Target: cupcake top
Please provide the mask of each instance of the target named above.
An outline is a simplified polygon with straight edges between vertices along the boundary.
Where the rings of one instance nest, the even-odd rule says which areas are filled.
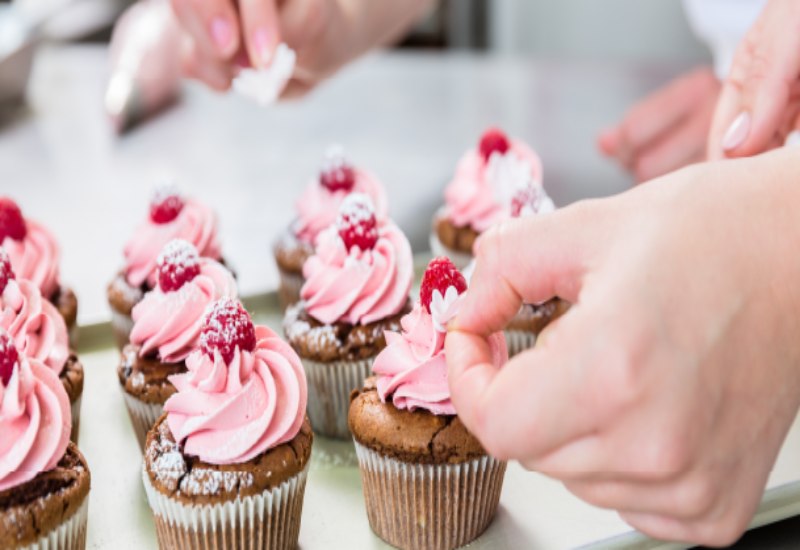
[[[240,303],[229,298],[223,298],[215,303],[207,314],[202,331],[200,345],[186,360],[188,372],[169,377],[178,391],[165,404],[168,426],[176,441],[183,444],[183,452],[211,464],[236,464],[245,462],[295,437],[303,424],[307,401],[307,388],[305,375],[298,355],[270,329],[264,326],[254,326],[249,316]]]
[[[300,291],[306,312],[325,325],[341,321],[354,325],[365,325],[398,314],[406,304],[413,277],[413,259],[410,244],[398,227],[389,221],[379,225],[370,198],[363,194],[353,193],[342,202],[336,222],[319,236],[315,255],[306,261],[303,271],[306,282]]]
[[[42,472],[53,469],[64,455],[69,441],[71,422],[69,397],[55,372],[36,359],[19,354],[8,334],[0,329],[0,434],[0,492],[27,482]]]
[[[29,280],[35,284],[46,298],[50,299],[55,295],[60,285],[59,276],[60,249],[54,235],[46,228],[34,220],[25,219],[16,203],[8,197],[0,197],[0,245],[5,248],[17,277],[21,280]]]
[[[198,345],[205,312],[208,307],[222,297],[237,298],[236,282],[228,269],[215,260],[199,257],[197,249],[187,241],[176,239],[168,242],[158,257],[156,271],[157,286],[144,297],[132,310],[133,326],[130,337],[131,343],[141,346],[139,353],[142,358],[156,351],[163,362],[174,363],[184,360]]]
[[[386,332],[387,347],[375,359],[373,371],[377,376],[377,392],[383,403],[390,399],[396,408],[409,410],[424,409],[435,415],[455,415],[456,411],[451,401],[447,378],[447,367],[444,347],[447,323],[456,315],[467,287],[466,280],[447,257],[439,257],[431,261],[424,275],[420,292],[420,299],[415,305],[411,313],[402,318],[402,333]],[[495,365],[501,366],[509,359],[503,333],[495,333],[489,340]]]
[[[212,209],[191,198],[184,198],[172,184],[157,188],[151,201],[149,217],[138,227],[124,249],[125,262],[124,270],[127,281],[131,286],[138,287],[145,283],[152,289],[156,284],[156,270],[158,256],[166,244],[173,239],[182,239],[189,242],[197,249],[200,256],[217,260],[221,259],[221,248],[219,243],[217,218]]]
[[[531,148],[521,141],[508,138],[504,133],[496,129],[489,129],[483,135],[477,148],[467,151],[458,163],[455,174],[445,191],[445,213],[455,226],[460,227],[468,226],[480,233],[509,216],[511,199],[519,187],[531,182],[541,187],[542,170],[540,158]]]
[[[335,222],[341,204],[350,193],[363,193],[370,197],[378,219],[384,219],[387,215],[387,204],[385,191],[381,183],[372,175],[363,169],[353,166],[345,156],[341,147],[333,146],[328,152],[318,178],[310,182],[296,204],[296,219],[293,223],[292,231],[299,240],[313,246],[319,234]]]
[[[36,359],[60,376],[69,356],[69,346],[67,328],[63,318],[52,304],[42,296],[38,287],[30,281],[24,280],[17,281],[9,257],[4,248],[0,247],[0,328],[7,333],[14,343],[16,349],[20,354]]]

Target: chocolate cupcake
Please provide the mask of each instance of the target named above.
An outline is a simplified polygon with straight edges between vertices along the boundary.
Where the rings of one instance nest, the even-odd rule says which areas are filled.
[[[79,430],[80,411],[84,380],[84,369],[74,352],[70,351],[66,324],[54,305],[42,296],[37,286],[29,280],[17,280],[8,256],[4,248],[0,246],[0,326],[11,338],[20,354],[39,360],[59,377],[70,401],[72,422],[71,439],[77,443]]]
[[[169,381],[170,376],[186,371],[185,359],[198,345],[205,309],[222,297],[236,298],[237,293],[235,279],[224,266],[214,260],[199,257],[194,246],[182,239],[168,242],[158,257],[156,271],[157,284],[132,311],[134,325],[130,337],[131,343],[124,348],[117,371],[127,407],[140,447],[144,448],[146,434],[161,415],[164,403],[176,391]]]
[[[54,371],[39,360],[19,354],[8,334],[0,329],[0,423],[3,427],[3,449],[0,453],[0,547],[6,549],[23,549],[46,550],[54,548],[69,550],[82,550],[85,546],[90,475],[85,459],[69,439],[71,424],[69,398]]]
[[[459,269],[465,269],[472,258],[474,244],[479,235],[497,223],[510,217],[512,198],[519,187],[532,182],[540,188],[542,171],[540,159],[533,150],[521,141],[510,139],[499,129],[489,129],[483,135],[477,148],[467,151],[458,164],[455,175],[445,190],[445,205],[436,212],[433,220],[430,244],[434,256],[447,255]],[[547,208],[546,204],[542,203],[541,209]],[[552,210],[552,202],[548,203]]]
[[[295,205],[296,216],[288,228],[280,236],[273,245],[273,250],[280,277],[279,297],[282,309],[299,301],[301,289],[304,283],[303,266],[306,260],[313,255],[316,241],[319,234],[335,222],[341,203],[352,192],[367,194],[372,201],[379,218],[385,218],[387,213],[384,188],[377,179],[368,172],[354,166],[347,160],[341,147],[335,146],[330,148],[318,177],[311,181]]]
[[[369,375],[372,361],[385,346],[384,331],[399,329],[400,317],[410,309],[408,294],[413,280],[413,263],[410,245],[400,229],[389,221],[378,223],[369,197],[357,193],[349,196],[341,205],[338,221],[319,236],[316,254],[307,261],[304,270],[307,280],[301,291],[302,301],[287,310],[284,321],[284,330],[289,342],[302,359],[309,384],[309,414],[314,431],[330,437],[349,438],[347,419],[350,392],[362,386],[364,379]]]
[[[17,204],[9,198],[0,196],[0,244],[6,251],[10,259],[11,265],[18,279],[31,281],[46,299],[53,304],[64,319],[72,347],[77,345],[78,331],[77,321],[78,301],[74,291],[60,283],[60,248],[54,235],[44,226],[33,220],[24,218]]]
[[[349,424],[356,446],[370,526],[377,535],[389,544],[401,548],[426,548],[447,549],[460,547],[479,537],[492,521],[499,501],[506,465],[488,455],[459,419],[450,399],[444,343],[447,323],[457,312],[467,283],[449,259],[443,257],[432,260],[423,279],[419,301],[402,322],[403,332],[387,334],[388,347],[375,359],[373,368],[376,378],[369,379],[361,390],[353,393],[349,413]],[[489,337],[495,364],[499,367],[508,359],[503,334],[497,333]]]
[[[508,351],[510,357],[533,347],[539,334],[552,322],[556,320],[569,310],[569,303],[559,298],[554,298],[540,305],[523,304],[516,315],[504,330]]]
[[[107,297],[112,313],[112,327],[119,350],[128,343],[133,324],[132,313],[134,308],[143,298],[145,294],[156,286],[156,271],[158,255],[166,244],[173,239],[181,239],[189,242],[196,248],[200,256],[223,262],[219,240],[217,218],[213,210],[193,199],[183,197],[173,185],[166,185],[157,188],[150,203],[149,216],[136,230],[124,248],[125,264],[107,287]]]
[[[241,304],[224,298],[207,315],[200,347],[187,358],[188,372],[170,378],[178,390],[165,405],[166,413],[148,434],[143,469],[143,480],[148,501],[154,514],[160,549],[180,549],[296,548],[298,540],[305,486],[313,439],[309,422],[305,415],[307,392],[305,379],[299,359],[289,346],[267,327],[255,326]]]

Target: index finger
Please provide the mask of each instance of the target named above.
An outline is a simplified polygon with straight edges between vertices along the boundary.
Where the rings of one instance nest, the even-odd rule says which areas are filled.
[[[254,67],[265,67],[269,66],[277,46],[282,40],[276,0],[239,0],[241,22],[247,51]]]

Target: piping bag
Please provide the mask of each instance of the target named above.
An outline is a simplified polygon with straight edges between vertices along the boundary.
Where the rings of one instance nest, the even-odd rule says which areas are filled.
[[[133,5],[121,16],[113,31],[110,49],[111,73],[104,99],[104,107],[116,131],[121,134],[140,121],[166,107],[176,100],[180,92],[180,32],[168,0],[144,0]]]

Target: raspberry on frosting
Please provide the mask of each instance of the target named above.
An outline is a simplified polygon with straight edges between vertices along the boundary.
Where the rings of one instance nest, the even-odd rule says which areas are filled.
[[[368,196],[364,194],[357,193],[348,196],[341,205],[337,222],[338,233],[348,251],[357,246],[362,251],[373,249],[378,239],[377,221],[372,203]]]
[[[479,152],[487,163],[494,153],[504,154],[510,149],[510,141],[504,132],[496,128],[488,128],[481,137],[479,144]]]
[[[166,244],[157,260],[157,278],[159,286],[163,292],[177,291],[185,284],[200,274],[199,255],[196,248],[190,243],[181,239],[175,239]]]
[[[354,168],[347,160],[341,147],[335,146],[328,151],[320,175],[320,184],[332,192],[341,191],[350,192],[355,185],[356,177]]]
[[[0,197],[0,244],[8,237],[17,241],[22,241],[27,234],[27,227],[19,206],[11,199],[7,197]]]
[[[449,287],[454,287],[456,291],[459,295],[467,290],[467,283],[465,278],[448,257],[441,256],[433,259],[428,265],[423,277],[420,289],[420,301],[425,308],[430,314],[434,291],[438,291],[443,298],[446,294]]]
[[[157,224],[165,224],[170,222],[177,218],[186,203],[175,185],[168,184],[157,187],[150,202],[150,217],[153,222]]]
[[[206,315],[200,338],[200,349],[213,360],[215,352],[219,352],[226,364],[230,364],[234,356],[234,352],[237,347],[241,350],[253,352],[256,345],[255,329],[251,317],[239,301],[228,298],[222,298],[214,303]]]
[[[10,259],[4,248],[0,247],[0,294],[2,294],[6,287],[9,281],[15,278],[15,275],[12,268]]]
[[[7,386],[11,378],[14,369],[19,359],[19,354],[10,336],[4,330],[0,330],[0,376],[3,386]]]

